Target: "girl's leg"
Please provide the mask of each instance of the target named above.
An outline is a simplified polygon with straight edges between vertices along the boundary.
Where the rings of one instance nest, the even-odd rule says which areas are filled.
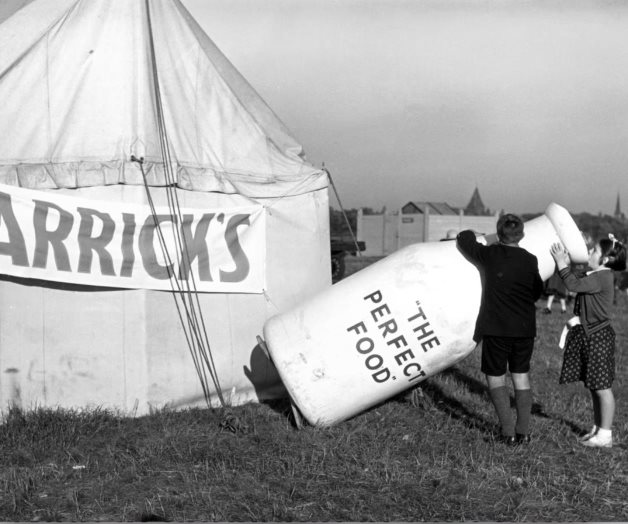
[[[600,412],[600,417],[598,426],[603,429],[611,430],[613,424],[615,408],[615,401],[612,389],[608,388],[608,389],[594,391],[598,399],[599,410]]]
[[[608,388],[603,390],[591,390],[593,404],[595,425],[598,428],[595,434],[588,439],[583,441],[582,444],[589,447],[612,447],[612,426],[614,417],[615,405],[615,401],[612,389]]]
[[[565,313],[566,311],[566,299],[561,297],[560,299],[561,311],[561,312]]]
[[[554,295],[550,295],[547,297],[547,301],[546,308],[551,310],[554,299]]]
[[[599,398],[594,390],[589,390],[591,395],[593,411],[593,415],[594,423],[591,429],[585,434],[577,439],[581,442],[588,440],[596,434],[600,426],[601,421],[600,406]]]
[[[601,425],[601,412],[600,399],[596,390],[590,390],[591,397],[592,401],[593,411],[594,424],[598,429]]]

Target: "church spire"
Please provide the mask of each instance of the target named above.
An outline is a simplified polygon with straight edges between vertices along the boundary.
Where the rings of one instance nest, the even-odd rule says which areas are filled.
[[[469,202],[464,211],[464,214],[468,216],[486,216],[490,214],[490,212],[484,205],[480,196],[478,187],[476,186],[471,198]]]
[[[623,213],[621,212],[620,199],[619,191],[618,190],[617,197],[615,211],[614,216],[617,218],[623,218]]]

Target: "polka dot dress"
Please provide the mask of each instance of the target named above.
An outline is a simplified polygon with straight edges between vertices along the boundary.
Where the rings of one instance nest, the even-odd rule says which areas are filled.
[[[611,387],[614,379],[615,371],[615,333],[611,325],[607,326],[586,337],[583,326],[577,325],[570,330],[567,336],[561,372],[559,380],[559,384],[582,381],[586,388],[593,390],[607,389]]]

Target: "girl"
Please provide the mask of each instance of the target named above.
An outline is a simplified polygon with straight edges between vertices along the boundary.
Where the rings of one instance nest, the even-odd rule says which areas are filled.
[[[624,271],[626,267],[626,247],[610,234],[608,239],[603,239],[590,251],[589,262],[590,271],[579,277],[571,271],[569,257],[563,246],[557,243],[552,245],[551,252],[560,275],[568,289],[577,293],[574,309],[574,313],[579,316],[580,324],[573,327],[568,335],[561,374],[560,383],[583,381],[586,388],[590,389],[593,406],[594,425],[590,431],[579,440],[583,445],[591,447],[612,447],[612,426],[615,408],[615,399],[611,388],[614,379],[615,367],[614,355],[615,351],[615,333],[610,323],[614,291],[614,282],[612,270]]]

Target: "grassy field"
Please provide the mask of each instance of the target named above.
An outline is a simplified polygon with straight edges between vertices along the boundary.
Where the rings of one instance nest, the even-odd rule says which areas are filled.
[[[494,442],[495,420],[482,376],[477,351],[456,366],[422,383],[420,387],[330,429],[295,429],[288,404],[284,401],[220,410],[161,411],[146,417],[125,419],[106,412],[12,412],[0,429],[0,519],[11,521],[61,520],[86,521],[196,520],[201,521],[628,521],[628,385],[627,381],[628,299],[624,294],[618,300],[614,323],[618,333],[615,447],[602,450],[583,448],[575,438],[591,425],[589,395],[580,384],[557,385],[562,352],[555,345],[565,317],[559,313],[557,303],[553,315],[539,315],[539,331],[532,375],[535,399],[532,425],[533,441],[529,446],[511,449]],[[348,259],[349,273],[371,260]]]

